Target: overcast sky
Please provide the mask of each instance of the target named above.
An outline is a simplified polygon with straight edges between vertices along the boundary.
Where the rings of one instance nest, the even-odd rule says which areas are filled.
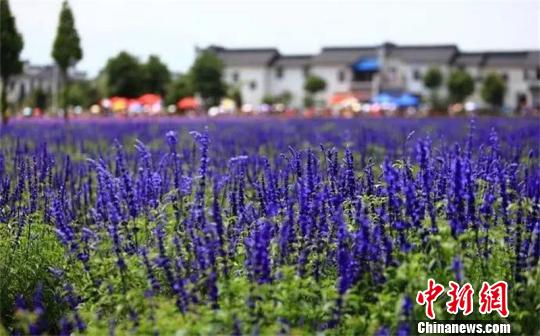
[[[173,71],[185,71],[193,61],[195,46],[217,44],[229,47],[277,47],[282,53],[317,53],[322,46],[378,44],[387,41],[404,44],[456,43],[462,50],[511,49],[540,49],[540,0],[439,0],[425,0],[389,1],[385,0],[333,1],[258,1],[194,0],[190,1],[172,0],[70,0],[79,33],[81,37],[84,57],[77,67],[93,76],[102,68],[108,58],[125,49],[143,59],[150,54],[158,54]],[[62,0],[10,0],[18,28],[24,38],[23,58],[38,64],[52,63],[51,50]]]

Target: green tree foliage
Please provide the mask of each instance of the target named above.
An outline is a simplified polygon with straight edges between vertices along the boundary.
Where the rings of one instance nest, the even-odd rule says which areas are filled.
[[[3,124],[7,123],[7,111],[6,90],[6,86],[10,77],[19,73],[22,71],[22,64],[20,60],[20,54],[23,48],[23,40],[16,27],[15,19],[11,13],[8,0],[0,0],[0,46],[1,50],[0,55],[1,95],[0,106],[2,121]]]
[[[146,77],[144,82],[145,88],[146,93],[152,93],[159,94],[163,96],[166,92],[167,86],[170,82],[171,78],[171,75],[167,65],[162,62],[158,56],[152,55],[148,59],[147,63],[143,65],[145,76]]]
[[[321,77],[314,75],[310,75],[305,81],[304,86],[304,90],[312,95],[324,90],[326,87],[326,82]]]
[[[243,98],[241,92],[238,88],[233,88],[231,91],[230,95],[231,99],[233,99],[237,107],[237,108],[241,108],[243,104]]]
[[[30,95],[26,100],[27,105],[34,108],[40,108],[41,110],[45,110],[48,106],[49,105],[49,101],[47,93],[40,88],[36,88]]]
[[[176,79],[169,83],[166,93],[165,100],[168,104],[175,104],[181,99],[185,97],[194,96],[194,91],[192,83],[190,73],[178,76]]]
[[[466,98],[474,92],[474,81],[472,77],[464,70],[456,70],[451,73],[449,77],[447,85],[451,103],[452,102],[459,103],[463,102]]]
[[[304,107],[313,107],[316,103],[314,96],[317,93],[324,90],[326,87],[326,82],[321,77],[314,75],[309,75],[306,79],[304,83],[304,89],[308,94],[304,97]]]
[[[199,93],[207,106],[217,105],[226,92],[226,86],[223,80],[223,65],[220,59],[213,52],[206,50],[199,53],[191,69],[192,81],[195,92]]]
[[[481,91],[481,95],[483,99],[486,103],[490,104],[494,107],[499,107],[503,105],[504,101],[504,97],[506,90],[506,85],[504,80],[501,76],[496,73],[491,73],[486,76]]]
[[[280,103],[285,105],[288,106],[292,100],[293,95],[292,94],[290,91],[286,90],[280,94],[276,96],[275,97],[275,101],[276,103]]]
[[[313,107],[315,104],[315,102],[312,96],[310,95],[306,95],[303,102],[305,107],[308,108]]]
[[[60,74],[64,87],[69,87],[68,68],[74,65],[83,58],[83,54],[80,44],[80,39],[75,26],[74,16],[66,0],[62,4],[56,36],[53,45],[52,56],[60,70]],[[68,119],[68,114],[64,112],[64,117]],[[61,101],[65,101],[65,98],[61,98]],[[65,88],[63,92],[66,92]]]
[[[424,85],[429,89],[431,90],[435,90],[439,88],[441,86],[443,78],[441,71],[437,68],[434,67],[429,69],[426,73],[423,78]]]
[[[122,50],[117,56],[109,59],[103,71],[106,77],[107,94],[110,96],[119,96],[132,98],[137,97],[144,93],[145,89],[144,80],[145,82],[145,70],[136,57]]]
[[[68,68],[82,59],[83,53],[80,44],[80,39],[77,31],[75,27],[75,23],[73,15],[68,3],[64,1],[61,9],[57,31],[53,46],[52,56],[56,63],[64,74],[66,74]]]
[[[262,103],[265,104],[271,105],[275,103],[275,97],[271,95],[267,94],[263,96],[261,100]]]
[[[432,107],[436,110],[442,110],[445,108],[444,103],[439,97],[437,92],[443,81],[443,76],[440,70],[436,67],[432,67],[426,72],[423,78],[424,85],[431,91],[429,100],[430,100]]]
[[[269,104],[274,104],[281,103],[279,104],[289,105],[292,99],[292,94],[291,92],[286,90],[280,94],[272,96],[273,95],[265,95],[262,99],[262,103]]]
[[[95,87],[94,83],[87,81],[78,81],[63,89],[67,91],[62,94],[62,99],[61,104],[64,106],[80,106],[84,108],[88,108],[92,105],[97,103],[99,99],[98,89]]]

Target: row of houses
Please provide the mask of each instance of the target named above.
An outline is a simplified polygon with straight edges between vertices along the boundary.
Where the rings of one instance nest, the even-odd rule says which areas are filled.
[[[468,100],[482,106],[483,102],[480,95],[481,85],[484,77],[491,72],[498,72],[506,82],[505,107],[525,106],[540,107],[540,50],[507,51],[463,52],[455,45],[399,45],[391,43],[385,43],[381,45],[350,47],[325,47],[316,55],[283,55],[275,48],[250,48],[236,49],[219,46],[211,46],[207,48],[216,53],[225,66],[224,75],[226,83],[239,89],[245,103],[259,104],[265,96],[276,96],[286,91],[292,94],[292,107],[302,108],[305,92],[303,88],[306,77],[312,74],[325,79],[326,89],[317,96],[328,103],[334,95],[352,94],[361,101],[366,101],[382,92],[405,92],[427,97],[429,90],[424,86],[423,77],[430,67],[438,67],[446,79],[452,69],[461,68],[469,72],[475,80],[475,92]],[[443,97],[446,93],[446,88],[444,84],[439,91]]]

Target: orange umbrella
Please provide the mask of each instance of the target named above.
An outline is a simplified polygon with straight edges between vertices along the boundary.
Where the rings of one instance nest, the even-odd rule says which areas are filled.
[[[190,109],[195,109],[200,105],[195,97],[184,97],[177,102],[177,106],[178,108],[183,110]]]
[[[329,104],[332,105],[336,105],[340,104],[344,101],[348,99],[355,98],[354,95],[348,92],[338,92],[340,93],[335,93],[330,99]]]
[[[128,104],[128,99],[123,97],[118,97],[114,96],[116,97],[111,97],[110,100],[112,107],[113,111],[120,111],[126,109]]]
[[[161,100],[161,96],[156,94],[152,94],[148,93],[150,94],[145,94],[139,97],[138,100],[142,105],[153,105],[160,102]]]

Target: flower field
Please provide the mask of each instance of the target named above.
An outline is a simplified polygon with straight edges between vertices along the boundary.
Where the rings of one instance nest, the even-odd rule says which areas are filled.
[[[268,335],[283,334],[306,335],[318,332],[330,335],[408,335],[414,332],[416,320],[426,320],[425,308],[415,303],[417,292],[426,289],[429,277],[446,286],[449,281],[470,282],[477,292],[483,282],[507,281],[509,317],[479,314],[476,300],[471,316],[447,313],[443,295],[435,304],[437,320],[482,320],[511,322],[513,334],[531,335],[540,333],[540,119],[442,119],[410,120],[270,120],[266,119],[192,120],[173,119],[73,121],[67,124],[54,121],[16,121],[0,131],[0,334],[109,334]]]

